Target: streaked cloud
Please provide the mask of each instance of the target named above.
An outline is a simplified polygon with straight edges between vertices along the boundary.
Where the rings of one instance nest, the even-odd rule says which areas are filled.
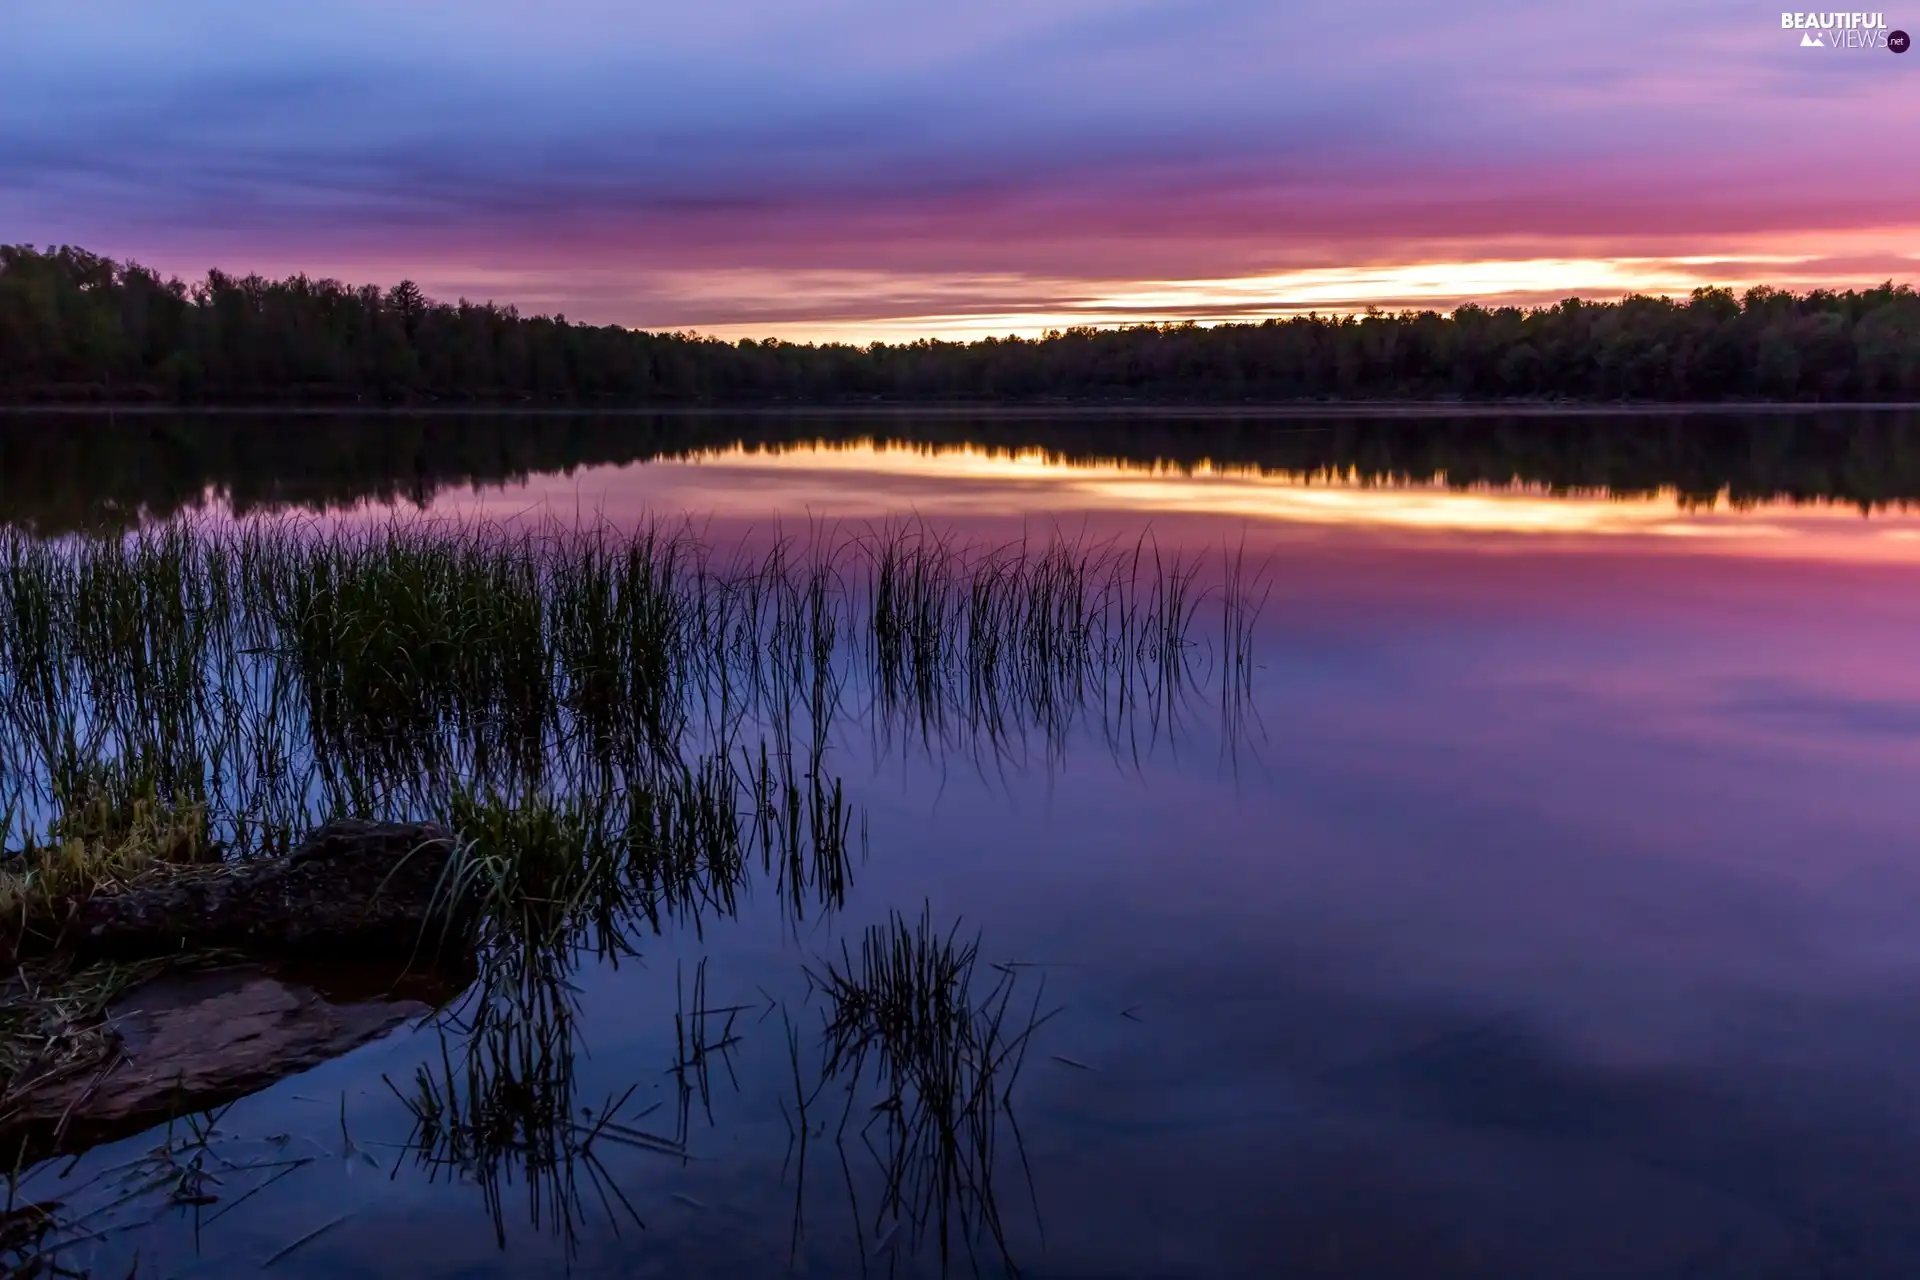
[[[1803,52],[1771,13],[1726,0],[1586,6],[1331,0],[1284,6],[1241,0],[992,0],[961,6],[917,0],[832,0],[805,6],[738,0],[659,8],[583,0],[328,4],[11,0],[0,102],[0,224],[7,239],[75,241],[197,275],[207,264],[423,281],[433,293],[487,295],[608,323],[863,336],[931,324],[950,334],[1135,318],[1216,318],[1298,308],[1622,291],[1779,272],[1794,281],[1866,284],[1919,257],[1920,171],[1890,159],[1914,119],[1913,60],[1857,51]],[[1732,276],[1695,271],[1718,258]]]

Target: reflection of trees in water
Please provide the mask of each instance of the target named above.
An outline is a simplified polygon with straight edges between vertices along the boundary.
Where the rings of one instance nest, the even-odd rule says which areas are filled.
[[[1003,451],[1040,450],[1062,461],[1239,467],[1285,475],[1336,475],[1376,483],[1442,479],[1459,485],[1514,483],[1631,495],[1673,491],[1694,499],[1830,501],[1865,507],[1920,499],[1920,414],[1837,411],[1452,417],[1158,417],[1093,412],[1052,417],[866,415],[773,416],[433,415],[335,416],[155,415],[0,417],[0,522],[41,533],[130,525],[196,508],[212,490],[242,513],[287,510],[323,511],[361,504],[424,504],[445,489],[506,484],[574,468],[676,458],[720,448],[770,449],[869,442],[932,450],[970,446]]]

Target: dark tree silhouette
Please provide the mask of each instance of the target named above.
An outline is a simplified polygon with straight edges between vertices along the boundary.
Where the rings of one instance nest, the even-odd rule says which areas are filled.
[[[199,508],[216,496],[240,514],[291,509],[326,511],[370,502],[423,505],[441,490],[518,482],[534,474],[692,456],[741,446],[756,451],[866,442],[933,452],[964,448],[1022,455],[1037,450],[1058,461],[1189,469],[1202,466],[1379,483],[1444,481],[1454,486],[1525,484],[1558,492],[1675,493],[1684,504],[1786,502],[1843,503],[1863,511],[1920,506],[1920,411],[1867,412],[1832,407],[1791,413],[1340,414],[1303,430],[1265,415],[1167,410],[1152,413],[810,414],[307,412],[291,423],[286,413],[72,412],[51,429],[46,417],[0,414],[0,524],[50,536],[84,529],[113,530]]]
[[[193,286],[80,250],[0,246],[0,400],[249,404],[645,405],[679,402],[1052,401],[1278,401],[1302,399],[1436,399],[1920,401],[1920,296],[1903,284],[1847,292],[1701,289],[1684,299],[1629,296],[1614,304],[1567,300],[1541,309],[1462,307],[1448,316],[1433,311],[1294,318],[1203,327],[1191,323],[1057,331],[1040,338],[852,346],[740,341],[578,324],[485,303],[432,303],[411,280],[387,290],[298,276],[278,281],[213,272]]]

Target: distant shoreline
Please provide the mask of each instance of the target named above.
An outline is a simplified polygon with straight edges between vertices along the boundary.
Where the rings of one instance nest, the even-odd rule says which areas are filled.
[[[1179,401],[967,402],[721,403],[601,406],[289,404],[223,405],[175,405],[140,402],[122,404],[57,402],[0,405],[0,417],[178,416],[449,417],[502,416],[547,417],[974,417],[1013,418],[1143,416],[1190,419],[1424,417],[1440,418],[1872,413],[1920,411],[1920,402],[1769,401],[1649,402],[1375,400],[1371,401],[1275,401],[1229,404]]]
[[[488,302],[435,302],[408,280],[386,288],[297,275],[277,280],[212,271],[194,285],[75,247],[0,246],[0,294],[11,301],[0,397],[20,405],[222,407],[320,412],[351,405],[467,412],[489,405],[504,411],[681,414],[854,413],[1238,416],[1637,413],[1756,411],[1732,407],[1854,402],[1861,408],[1913,408],[1920,399],[1920,292],[1888,282],[1859,289],[1699,288],[1683,299],[1627,294],[1612,302],[1565,298],[1549,306],[1320,313],[1206,325],[1180,322],[1052,329],[1042,335],[857,345],[741,339],[570,322]]]

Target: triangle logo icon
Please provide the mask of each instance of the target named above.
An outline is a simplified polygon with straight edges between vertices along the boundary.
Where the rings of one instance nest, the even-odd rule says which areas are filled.
[[[1823,35],[1811,33],[1804,33],[1799,47],[1825,47]]]

